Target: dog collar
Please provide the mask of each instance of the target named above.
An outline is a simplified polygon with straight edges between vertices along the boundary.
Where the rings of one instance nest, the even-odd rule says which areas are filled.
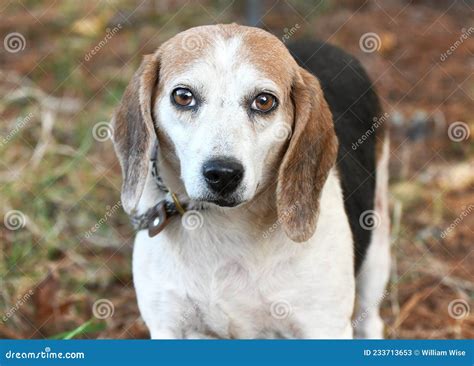
[[[158,144],[155,140],[155,143],[151,159],[150,159],[152,167],[151,172],[154,179],[159,190],[167,194],[168,197],[160,201],[154,206],[141,215],[131,215],[130,218],[132,224],[137,231],[147,229],[148,231],[149,237],[153,237],[160,233],[167,225],[173,216],[182,215],[186,212],[186,208],[179,200],[176,194],[168,189],[159,174],[157,160]]]

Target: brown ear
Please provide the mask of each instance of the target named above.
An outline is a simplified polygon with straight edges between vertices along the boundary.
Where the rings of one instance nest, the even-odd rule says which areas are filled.
[[[113,118],[113,138],[115,150],[121,166],[123,179],[121,197],[123,209],[129,214],[135,211],[143,191],[148,171],[150,159],[156,134],[152,114],[152,101],[159,76],[159,57],[157,53],[153,55],[146,55],[142,63],[130,82],[125,91],[120,104]]]
[[[277,192],[277,204],[278,216],[288,237],[294,241],[301,242],[308,240],[314,234],[319,213],[319,203],[322,189],[330,170],[336,161],[338,145],[331,114],[318,80],[306,70],[299,68],[299,75],[294,83],[292,94],[292,98],[294,106],[294,121],[293,134],[279,170]]]

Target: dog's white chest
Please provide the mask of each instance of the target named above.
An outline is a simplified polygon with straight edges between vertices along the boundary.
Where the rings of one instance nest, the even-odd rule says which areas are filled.
[[[230,338],[316,338],[333,334],[333,337],[350,336],[349,324],[353,300],[353,288],[352,257],[350,240],[344,231],[339,232],[340,238],[327,238],[322,242],[311,241],[304,244],[295,244],[280,234],[271,240],[263,239],[253,241],[241,231],[221,230],[218,236],[214,230],[188,233],[183,232],[178,223],[167,234],[150,239],[144,231],[137,235],[134,254],[134,278],[141,312],[154,338],[201,338],[205,337]]]

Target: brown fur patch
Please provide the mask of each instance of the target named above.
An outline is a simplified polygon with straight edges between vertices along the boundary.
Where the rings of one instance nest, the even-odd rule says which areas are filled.
[[[330,170],[334,165],[336,160],[338,145],[331,114],[317,79],[304,69],[299,68],[300,74],[294,85],[292,95],[295,107],[295,118],[293,136],[280,168],[278,180],[277,197],[278,214],[280,218],[284,217],[283,226],[287,235],[296,242],[302,242],[308,240],[314,233],[319,212],[319,203],[321,192]]]
[[[298,68],[296,62],[282,42],[275,36],[267,32],[256,28],[244,27],[243,40],[245,56],[250,62],[254,66],[267,77],[272,80],[284,90],[290,89]]]
[[[122,202],[125,212],[130,213],[134,211],[138,203],[143,190],[148,170],[148,162],[152,147],[152,138],[154,134],[154,127],[151,112],[151,103],[159,72],[159,59],[157,54],[152,56],[145,56],[144,60],[127,87],[113,119],[114,145],[122,170],[123,179],[122,190]]]

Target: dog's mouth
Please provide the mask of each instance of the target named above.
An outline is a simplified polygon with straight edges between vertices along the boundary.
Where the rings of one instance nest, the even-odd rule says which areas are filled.
[[[207,197],[205,198],[199,199],[194,201],[198,203],[214,205],[224,208],[231,208],[239,206],[245,203],[247,201],[232,197]]]
[[[235,207],[241,203],[242,202],[234,199],[230,199],[218,198],[219,199],[208,200],[207,202],[214,204],[220,207]]]
[[[246,197],[245,192],[245,186],[243,188],[231,193],[227,194],[221,194],[208,191],[196,196],[188,196],[191,202],[192,202],[196,205],[202,205],[203,207],[207,207],[233,208],[241,206],[248,202],[251,198]]]

